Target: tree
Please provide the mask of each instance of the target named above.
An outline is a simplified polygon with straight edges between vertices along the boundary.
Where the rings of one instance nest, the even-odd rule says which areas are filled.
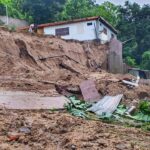
[[[65,2],[65,0],[54,0],[56,1],[52,0],[24,0],[21,7],[22,7],[23,12],[26,13],[27,19],[28,20],[31,22],[37,23],[37,24],[50,22],[55,21],[59,20],[58,19],[59,12],[61,12],[63,8],[64,7],[62,7]]]
[[[65,4],[64,8],[60,16],[60,19],[63,20],[68,20],[82,18],[86,17],[93,16],[94,6],[94,1],[90,0],[67,0]]]
[[[7,5],[8,14],[9,16],[15,18],[23,19],[26,17],[24,15],[18,6],[17,3],[24,1],[22,0],[14,0],[16,1],[12,0],[0,0],[0,14],[2,15],[6,15],[6,7]]]
[[[0,15],[6,15],[6,10],[4,4],[0,3]]]
[[[136,64],[135,59],[130,57],[131,56],[127,56],[126,58],[126,62],[129,66],[133,67],[137,65]]]
[[[150,50],[145,52],[144,52],[142,56],[142,62],[141,66],[143,69],[147,69],[150,70]]]
[[[150,5],[146,5],[142,7],[135,3],[131,4],[128,2],[126,2],[125,5],[126,6],[120,7],[120,18],[119,22],[117,26],[118,30],[120,31],[119,38],[121,41],[125,41],[129,39],[133,39],[131,41],[124,45],[123,55],[125,59],[129,56],[133,59],[137,60],[136,61],[136,64],[140,66],[142,66],[144,65],[141,65],[142,61],[142,56],[144,53],[145,52],[150,49],[150,23],[149,25],[150,19]]]
[[[81,18],[93,16],[100,16],[107,20],[109,22],[113,25],[116,26],[119,20],[119,7],[109,2],[105,2],[101,5],[97,5],[96,6],[95,1],[91,0],[67,0],[67,2],[65,4],[63,11],[60,16],[60,19],[63,20],[68,20]]]
[[[96,16],[100,16],[107,20],[108,22],[115,26],[118,24],[120,18],[119,17],[119,13],[120,15],[119,11],[119,7],[115,5],[110,2],[105,2],[101,5],[97,6],[97,8],[95,10],[95,14]]]

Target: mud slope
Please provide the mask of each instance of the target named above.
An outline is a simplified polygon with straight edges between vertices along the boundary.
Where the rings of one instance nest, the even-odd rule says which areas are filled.
[[[102,70],[106,66],[107,58],[108,46],[92,42],[83,43],[75,41],[66,41],[59,38],[53,37],[40,37],[28,34],[22,33],[13,32],[13,33],[0,29],[0,89],[5,90],[18,90],[33,91],[43,93],[50,96],[58,95],[59,94],[56,87],[69,88],[73,88],[77,89],[80,83],[84,80],[89,79],[93,79],[96,81],[97,87],[102,96],[107,95],[115,95],[120,93],[124,94],[124,102],[131,103],[137,103],[141,99],[150,98],[150,86],[141,85],[137,88],[133,89],[129,89],[119,81],[125,78],[133,78],[128,75],[116,75],[110,74]],[[77,92],[80,93],[80,91]]]
[[[106,59],[107,53],[107,45],[96,45],[96,43],[88,44],[90,43],[81,43],[73,41],[65,41],[59,38],[51,37],[39,37],[28,34],[20,33],[11,33],[7,31],[0,29],[0,77],[1,83],[1,87],[8,88],[17,88],[26,90],[35,89],[40,86],[43,90],[41,83],[33,84],[38,80],[43,81],[41,80],[46,80],[54,82],[61,80],[67,80],[67,83],[78,83],[78,80],[82,79],[82,75],[91,71],[88,70],[93,70],[98,69],[102,66],[105,66]],[[45,85],[46,89],[53,87],[53,84]],[[25,86],[23,81],[27,78]],[[71,80],[73,76],[74,80]]]
[[[30,70],[47,71],[51,72],[56,70],[60,70],[60,64],[63,63],[70,63],[70,65],[74,65],[75,66],[79,64],[80,64],[79,70],[84,68],[85,69],[86,69],[91,66],[92,69],[92,63],[89,64],[89,61],[93,62],[93,65],[99,67],[105,62],[107,53],[107,46],[105,45],[95,45],[93,42],[92,44],[86,43],[81,43],[73,41],[68,42],[58,38],[52,37],[39,37],[21,33],[12,33],[5,31],[1,29],[0,32],[0,49],[1,65],[5,65],[5,67],[1,68],[0,73],[2,74],[6,74],[10,73],[15,74],[17,70],[18,72],[19,73],[23,73],[22,72],[21,68],[25,70]],[[7,62],[9,63],[4,63]]]
[[[96,82],[97,88],[102,96],[108,95],[125,94],[122,102],[130,105],[139,103],[141,99],[150,99],[150,86],[142,85],[136,88],[132,89],[127,88],[126,86],[122,84],[121,80],[125,78],[131,79],[133,77],[129,75],[114,75],[102,70],[106,65],[106,58],[108,49],[107,45],[98,45],[95,43],[81,43],[73,41],[67,41],[54,37],[39,37],[21,33],[12,33],[0,29],[0,90],[21,91],[32,91],[41,93],[45,95],[53,96],[61,94],[66,94],[66,90],[72,93],[78,93],[81,98],[81,94],[79,89],[79,85],[83,80],[92,79]],[[0,150],[77,150],[102,150],[100,149],[109,150],[150,150],[150,133],[134,128],[126,128],[122,126],[93,121],[85,120],[71,116],[65,112],[43,111],[9,111],[4,109],[0,111]],[[26,134],[22,133],[18,135],[15,134],[19,132],[21,127],[27,127],[30,131]],[[15,138],[14,142],[12,138]]]

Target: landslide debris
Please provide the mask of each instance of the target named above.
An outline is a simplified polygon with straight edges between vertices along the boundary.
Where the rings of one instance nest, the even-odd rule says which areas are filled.
[[[46,95],[53,96],[61,94],[60,90],[61,91],[73,91],[68,89],[79,89],[79,86],[83,80],[92,79],[96,82],[97,88],[102,96],[109,95],[113,96],[119,94],[124,94],[124,98],[123,102],[129,104],[131,103],[134,104],[138,103],[139,99],[146,99],[150,98],[150,85],[141,85],[137,88],[130,89],[123,85],[121,81],[123,79],[130,79],[134,78],[130,75],[116,75],[108,73],[103,70],[107,68],[107,54],[109,50],[109,45],[101,45],[96,42],[88,42],[66,41],[56,37],[52,36],[38,36],[27,34],[28,33],[11,32],[0,29],[0,89],[7,90],[14,90],[33,91],[43,93]],[[81,96],[81,92],[77,90],[76,93]]]
[[[18,112],[14,111],[8,111],[4,112],[0,112],[0,119],[1,117],[0,126],[0,150],[22,150],[26,149],[49,150],[58,150],[56,149],[65,150],[79,149],[84,150],[95,150],[99,149],[108,150],[149,150],[150,144],[150,132],[144,132],[139,129],[123,127],[118,125],[109,124],[103,123],[99,121],[93,121],[85,120],[71,116],[68,114],[61,112],[50,113],[49,111],[45,112],[41,111],[40,112],[22,111]],[[20,133],[19,130],[24,126],[30,129],[31,133],[27,134]],[[15,131],[15,141],[10,141],[9,135],[13,133],[13,137]]]
[[[83,43],[75,41],[66,41],[56,37],[44,36],[40,37],[24,33],[10,32],[0,29],[0,90],[29,91],[39,92],[48,96],[55,96],[61,94],[71,94],[81,96],[81,92],[79,86],[83,80],[92,79],[96,82],[97,89],[102,96],[111,95],[124,94],[124,98],[122,102],[128,105],[136,104],[140,102],[140,99],[150,99],[150,86],[146,85],[141,85],[136,88],[130,89],[125,85],[122,84],[121,79],[131,79],[134,77],[130,75],[117,75],[111,74],[105,71],[107,64],[107,59],[108,45],[100,45],[94,42],[87,42]],[[147,133],[134,128],[127,128],[116,125],[112,125],[94,121],[88,121],[78,118],[73,117],[64,112],[36,111],[38,112],[30,111],[9,111],[5,110],[0,110],[0,149],[5,150],[40,149],[50,150],[63,149],[82,149],[84,150],[91,149],[95,150],[100,149],[111,150],[121,149],[149,150],[150,144],[150,137],[149,132]],[[24,133],[20,133],[20,129],[32,131],[28,134]],[[13,136],[13,141],[9,139]]]

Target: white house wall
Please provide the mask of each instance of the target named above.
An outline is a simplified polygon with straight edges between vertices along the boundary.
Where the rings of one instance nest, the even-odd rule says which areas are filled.
[[[60,36],[64,39],[75,39],[81,41],[87,40],[91,40],[96,39],[96,36],[94,24],[96,24],[96,21],[88,21],[88,22],[82,22],[70,24],[56,26],[52,27],[48,27],[44,28],[44,33],[47,35],[55,35],[55,31],[56,29],[69,27],[69,33],[71,34],[64,36]],[[92,22],[92,25],[91,26],[87,26],[87,24],[89,22]]]
[[[106,28],[108,33],[107,36],[108,40],[112,39],[111,38],[111,34],[114,34],[115,37],[115,34],[108,28],[102,23],[98,22],[100,21],[92,20],[94,21],[87,21],[83,22],[75,23],[70,24],[62,25],[47,27],[44,28],[44,34],[47,35],[55,35],[55,31],[56,29],[65,28],[69,27],[69,35],[63,36],[61,36],[61,38],[66,39],[73,39],[81,41],[92,40],[96,39],[98,37],[100,38],[101,37],[99,33],[101,32],[99,31],[102,31],[104,27]],[[87,23],[92,23],[92,25],[88,26]],[[97,34],[96,32],[97,29]]]
[[[103,42],[103,35],[101,33],[105,27],[107,30],[107,40],[110,41],[112,37],[112,33],[113,34],[115,39],[117,37],[116,33],[115,33],[111,30],[109,29],[111,28],[109,28],[105,25],[102,23],[98,21],[97,21],[99,25],[98,29],[99,27],[98,31],[99,29],[99,37]],[[105,37],[104,38],[105,40]]]

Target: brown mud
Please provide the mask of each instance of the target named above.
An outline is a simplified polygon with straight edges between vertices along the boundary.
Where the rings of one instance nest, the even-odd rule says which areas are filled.
[[[141,99],[150,99],[150,86],[146,85],[141,85],[136,88],[130,89],[125,85],[122,84],[121,79],[130,79],[135,78],[130,75],[111,74],[104,70],[107,65],[107,61],[108,45],[103,45],[93,42],[88,42],[66,41],[55,37],[37,36],[24,33],[10,32],[0,29],[0,91],[31,91],[43,94],[46,96],[57,96],[69,92],[69,94],[77,93],[78,96],[82,98],[79,86],[83,80],[92,79],[95,81],[98,90],[101,96],[109,95],[124,94],[122,102],[127,105],[135,105],[139,103]],[[142,131],[143,130],[132,128],[126,128],[122,126],[93,121],[87,121],[70,116],[64,112],[34,111],[9,111],[4,109],[0,111],[0,150],[22,150],[26,149],[37,150],[58,150],[69,149],[73,150],[75,149],[96,150],[100,149],[113,150],[150,150],[150,133]],[[31,130],[31,134],[19,134],[15,141],[10,141],[9,136],[12,132],[17,132],[23,126],[27,126]]]

